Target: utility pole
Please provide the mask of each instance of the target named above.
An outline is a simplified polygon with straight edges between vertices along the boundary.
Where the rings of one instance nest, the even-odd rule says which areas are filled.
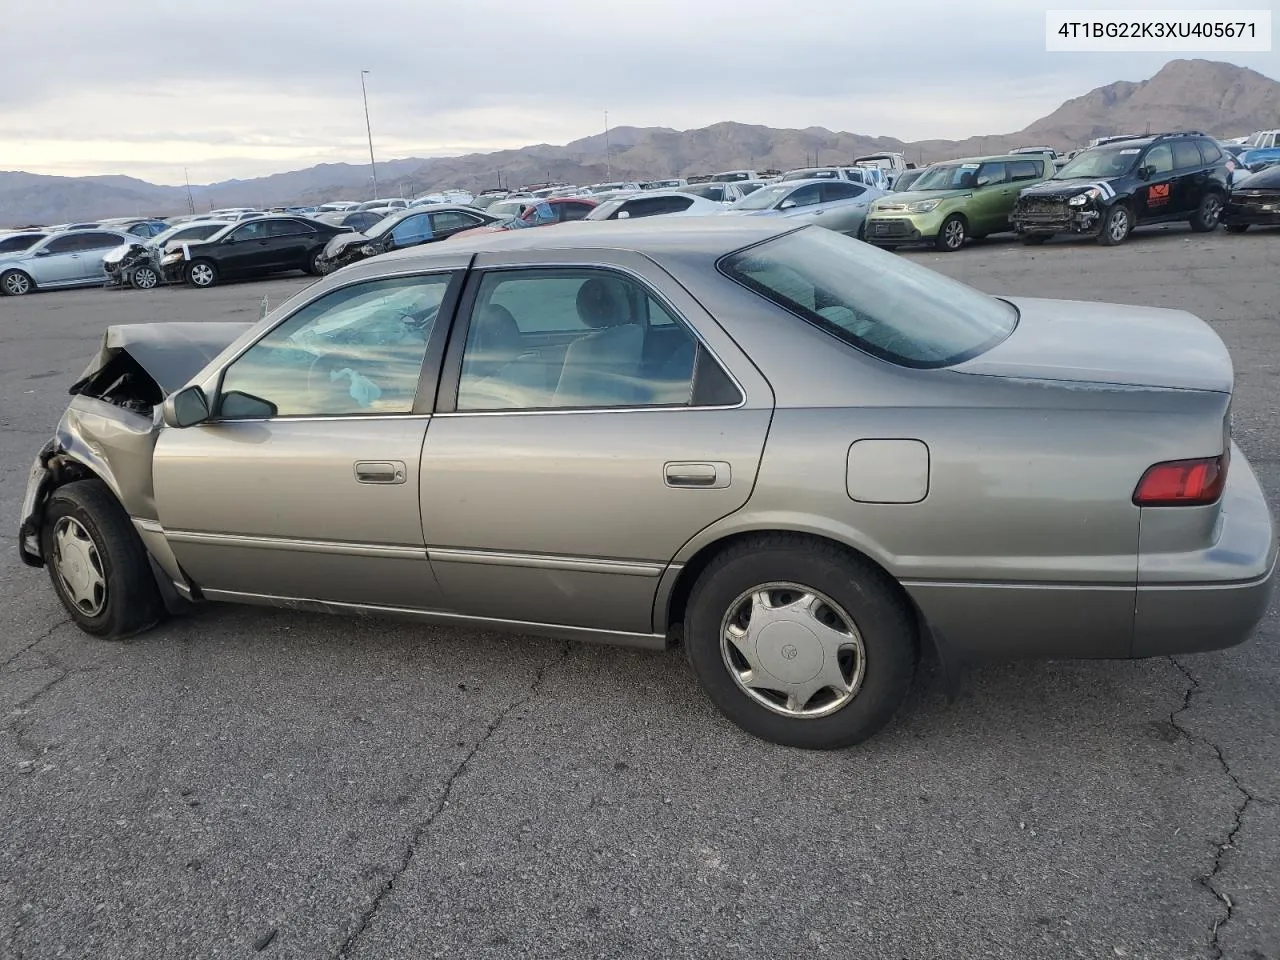
[[[604,133],[606,157],[606,181],[611,180],[611,156],[609,138],[608,111],[604,110]]]
[[[184,179],[186,184],[186,188],[189,207],[189,212],[194,216],[196,212],[190,185],[188,169],[184,166]]]
[[[361,69],[361,82],[368,139],[373,190],[373,195],[370,199],[377,199],[378,192],[375,161],[367,97],[367,92],[364,77],[371,72],[366,69]]]

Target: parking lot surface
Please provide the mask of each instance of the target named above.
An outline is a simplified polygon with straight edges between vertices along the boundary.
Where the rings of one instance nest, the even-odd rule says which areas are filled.
[[[0,957],[221,958],[629,957],[1108,958],[1280,960],[1280,625],[1274,607],[1254,642],[1221,653],[1137,662],[1061,662],[975,666],[955,703],[948,703],[936,668],[927,663],[895,723],[863,747],[836,754],[806,754],[753,740],[720,717],[700,692],[680,653],[653,654],[374,620],[213,605],[120,645],[91,640],[69,625],[43,572],[21,566],[14,539],[28,466],[65,407],[67,393],[108,323],[256,318],[264,294],[274,304],[311,281],[290,278],[204,290],[68,291],[0,301],[0,741]],[[987,291],[1186,308],[1212,323],[1231,349],[1237,372],[1234,432],[1275,504],[1280,500],[1280,320],[1276,296],[1280,235],[1198,235],[1174,228],[1138,234],[1120,248],[1056,242],[1034,249],[992,240],[953,254],[904,254]]]

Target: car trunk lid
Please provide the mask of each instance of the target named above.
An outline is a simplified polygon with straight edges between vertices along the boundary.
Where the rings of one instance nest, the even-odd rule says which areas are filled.
[[[951,368],[960,373],[1031,380],[1043,380],[1232,393],[1234,368],[1225,345],[1208,324],[1188,312],[1167,309],[1032,298],[1008,298],[1020,313],[1019,323],[1009,337],[985,353]]]

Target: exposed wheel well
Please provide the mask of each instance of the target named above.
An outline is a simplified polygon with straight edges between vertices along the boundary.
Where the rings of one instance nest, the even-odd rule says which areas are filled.
[[[747,541],[781,535],[836,547],[860,559],[881,573],[884,579],[916,615],[919,624],[923,627],[923,621],[916,605],[896,578],[870,556],[838,540],[809,533],[777,529],[747,531],[727,536],[700,549],[682,568],[673,587],[667,607],[665,628],[668,633],[675,631],[677,636],[681,631],[689,599],[694,585],[708,565],[724,550]]]

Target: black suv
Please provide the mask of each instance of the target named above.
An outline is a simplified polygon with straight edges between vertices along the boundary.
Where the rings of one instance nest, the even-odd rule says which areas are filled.
[[[1096,236],[1101,245],[1121,244],[1136,226],[1174,221],[1188,221],[1194,231],[1207,232],[1217,228],[1228,192],[1232,161],[1212,139],[1198,131],[1125,137],[1082,152],[1048,180],[1022,190],[1010,216],[1015,230],[1027,244],[1041,243],[1056,233],[1072,233]]]

